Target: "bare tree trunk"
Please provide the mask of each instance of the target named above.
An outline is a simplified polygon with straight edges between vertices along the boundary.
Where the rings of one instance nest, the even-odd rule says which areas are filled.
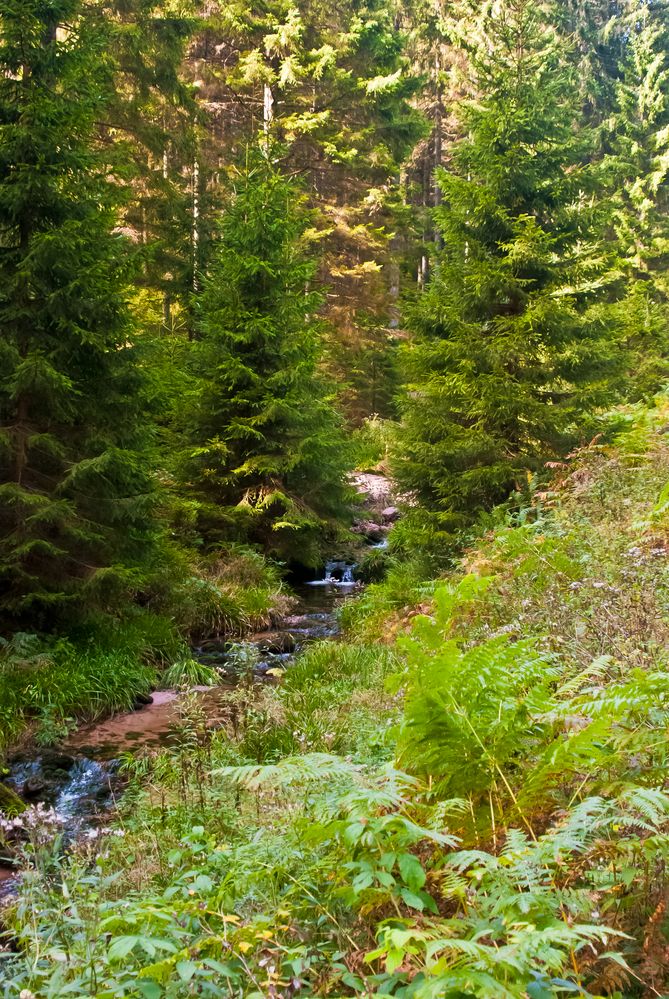
[[[200,235],[199,224],[200,226],[200,165],[198,156],[196,152],[193,164],[192,187],[192,240],[193,262],[193,292],[199,291],[199,263]]]
[[[265,83],[263,91],[263,128],[265,139],[265,149],[269,149],[270,132],[273,119],[273,111],[274,99],[271,87]]]
[[[166,287],[163,293],[163,324],[166,329],[171,328],[171,299],[169,291]],[[167,181],[169,174],[169,157],[168,144],[166,143],[163,153],[162,170],[163,179]],[[166,275],[167,280],[171,275]]]

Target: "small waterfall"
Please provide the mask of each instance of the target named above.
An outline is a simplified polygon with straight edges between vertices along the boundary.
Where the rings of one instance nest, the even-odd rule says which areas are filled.
[[[109,770],[99,762],[85,758],[77,760],[72,768],[68,782],[59,790],[54,805],[54,809],[61,818],[68,819],[74,818],[91,812],[91,808],[107,805],[110,794]]]
[[[34,759],[28,761],[16,763],[11,766],[8,782],[16,792],[20,795],[25,785],[32,780],[38,780],[40,775],[40,759]]]
[[[11,766],[8,783],[29,802],[41,801],[52,807],[61,819],[68,823],[87,818],[111,804],[110,765],[83,757],[56,757],[56,766],[53,759],[46,755],[26,761],[18,761]]]
[[[347,563],[341,560],[326,562],[323,579],[309,581],[307,585],[314,586],[330,586],[347,587],[355,585],[354,571],[357,565]]]
[[[63,754],[47,754],[31,760],[18,760],[11,768],[7,783],[26,798],[27,804],[37,806],[37,821],[48,822],[44,827],[46,834],[56,837],[56,850],[63,850],[88,828],[88,836],[97,835],[96,822],[101,814],[109,810],[113,803],[112,776],[115,768],[84,757],[67,757]],[[0,905],[4,898],[13,896],[17,889],[18,877],[10,859],[12,852],[10,848],[8,857],[0,857]]]

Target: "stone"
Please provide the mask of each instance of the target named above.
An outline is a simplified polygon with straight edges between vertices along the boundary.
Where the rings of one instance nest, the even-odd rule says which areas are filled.
[[[42,794],[48,787],[47,781],[38,776],[30,776],[25,782],[22,788],[22,797],[27,800],[33,799]]]
[[[296,639],[294,635],[289,632],[282,631],[258,633],[249,637],[246,641],[250,644],[254,644],[261,654],[268,653],[288,653],[294,651],[296,643]]]
[[[154,700],[151,695],[138,694],[135,698],[132,708],[133,711],[139,711],[148,705],[153,704]]]
[[[389,506],[382,511],[382,516],[385,520],[389,522],[393,522],[397,520],[400,515],[400,511],[397,507],[393,506]]]
[[[282,624],[292,629],[304,629],[313,625],[313,619],[307,615],[303,615],[293,615],[287,616],[282,620]]]
[[[389,528],[388,525],[384,525],[371,521],[358,521],[353,525],[352,530],[355,533],[363,536],[368,540],[377,542],[383,540]]]
[[[60,776],[64,773],[68,773],[72,768],[76,761],[74,756],[57,750],[51,750],[47,749],[42,752],[41,761],[42,770],[47,776],[54,771]]]
[[[14,817],[24,811],[26,807],[25,803],[14,790],[0,780],[0,814],[4,814],[10,817]]]

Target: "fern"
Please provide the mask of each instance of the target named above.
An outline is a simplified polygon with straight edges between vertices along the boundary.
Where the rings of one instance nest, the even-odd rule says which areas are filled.
[[[248,790],[256,790],[266,785],[286,787],[307,782],[321,782],[339,779],[352,780],[359,774],[360,768],[338,757],[322,753],[315,753],[306,755],[285,758],[276,764],[233,766],[218,768],[214,773],[244,787]]]
[[[456,640],[440,638],[443,633],[436,622],[424,618],[417,623],[413,637],[404,646],[408,659],[404,722],[399,737],[399,759],[413,771],[436,778],[440,796],[461,796],[484,792],[503,777],[505,769],[516,766],[532,747],[539,744],[547,723],[542,720],[551,704],[551,684],[560,673],[550,657],[540,653],[533,641],[512,644],[505,635],[463,651]]]

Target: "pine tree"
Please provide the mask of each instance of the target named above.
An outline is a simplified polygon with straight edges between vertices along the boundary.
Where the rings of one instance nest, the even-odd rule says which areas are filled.
[[[669,190],[669,6],[662,0],[651,4],[631,0],[624,19],[627,43],[616,92],[615,107],[608,121],[609,154],[603,163],[612,191],[613,236],[619,248],[619,265],[627,284],[627,293],[620,307],[621,321],[625,326],[632,357],[631,391],[634,396],[656,392],[669,373],[666,358],[669,341]]]
[[[321,545],[347,509],[347,489],[344,484],[346,457],[339,420],[328,399],[328,388],[317,371],[323,327],[316,315],[322,296],[311,288],[315,267],[304,241],[308,222],[296,187],[282,176],[267,151],[250,155],[248,165],[240,172],[223,214],[216,256],[198,302],[198,338],[195,357],[200,386],[193,413],[185,413],[184,426],[194,427],[182,477],[200,503],[200,525],[208,545],[224,540],[250,540],[274,555],[316,565]]]
[[[266,130],[283,145],[287,170],[301,175],[310,207],[317,209],[316,224],[321,232],[320,279],[329,286],[323,309],[329,321],[326,364],[338,383],[338,401],[354,423],[375,409],[388,411],[393,390],[395,331],[392,325],[397,308],[398,281],[393,259],[399,233],[405,222],[397,192],[402,163],[423,128],[421,117],[409,104],[418,86],[403,52],[404,37],[398,26],[405,4],[388,4],[380,0],[347,0],[334,11],[324,0],[236,0],[225,4],[211,4],[209,24],[194,47],[189,67],[211,119],[204,168],[210,170],[211,184],[257,134]]]
[[[607,274],[593,241],[599,226],[596,200],[587,195],[587,149],[577,128],[579,97],[565,57],[566,46],[531,0],[497,0],[462,24],[463,32],[468,34],[470,99],[460,102],[460,139],[452,148],[451,168],[439,175],[443,204],[434,211],[443,244],[432,280],[410,317],[417,340],[407,355],[408,386],[403,437],[395,468],[402,484],[439,515],[446,530],[455,529],[502,499],[547,459],[560,454],[578,435],[583,418],[609,397],[610,378],[617,369],[618,352],[606,309],[595,310]]]
[[[48,627],[65,614],[79,614],[82,606],[112,608],[138,586],[154,531],[152,512],[154,488],[142,455],[146,432],[143,425],[141,381],[126,304],[129,256],[127,242],[114,231],[122,185],[110,179],[108,162],[97,141],[98,121],[112,97],[114,66],[110,56],[110,37],[97,13],[77,0],[5,0],[0,7],[0,366],[0,579],[3,624]]]
[[[569,56],[577,71],[579,93],[584,113],[589,123],[595,125],[604,121],[610,114],[615,102],[615,87],[620,75],[620,65],[626,45],[626,31],[622,14],[627,0],[561,0],[554,8],[555,16],[564,37],[569,39],[571,50]]]
[[[196,186],[197,127],[203,120],[193,87],[184,80],[182,69],[189,41],[199,24],[191,0],[176,4],[165,3],[157,7],[154,0],[114,0],[111,11],[114,32],[115,73],[114,100],[106,115],[104,133],[123,168],[123,174],[132,195],[125,207],[124,224],[137,246],[143,264],[137,275],[144,315],[157,314],[165,332],[180,324],[195,282],[196,257],[193,244],[195,204],[204,197]]]

